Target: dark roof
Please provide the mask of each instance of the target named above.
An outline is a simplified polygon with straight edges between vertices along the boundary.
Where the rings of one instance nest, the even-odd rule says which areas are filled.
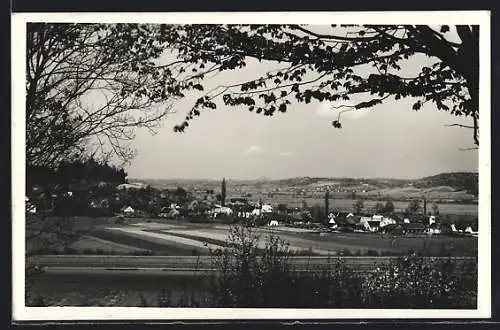
[[[405,228],[400,224],[390,224],[385,226],[381,229],[387,231],[398,230],[402,230]]]
[[[346,218],[347,222],[350,224],[355,224],[359,222],[360,222],[361,217],[359,216],[353,216],[355,217],[350,217]]]
[[[354,225],[358,223],[358,220],[355,219],[355,217],[348,217],[350,218],[342,217],[338,217],[334,219],[336,223],[340,226],[350,226]]]
[[[414,223],[408,223],[404,224],[404,228],[408,230],[409,229],[425,229],[425,227],[422,223],[418,223],[412,222]]]
[[[428,221],[428,216],[421,214],[417,214],[413,215],[410,215],[409,217],[412,222],[423,221]]]

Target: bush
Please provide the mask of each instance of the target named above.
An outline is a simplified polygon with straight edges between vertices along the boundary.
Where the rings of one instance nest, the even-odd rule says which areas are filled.
[[[265,237],[266,243],[265,248],[259,253],[257,246],[258,237],[253,229],[241,227],[232,227],[226,248],[217,252],[215,260],[215,267],[220,272],[220,276],[215,277],[212,284],[211,301],[213,307],[297,307],[310,308],[314,307],[355,306],[358,302],[360,285],[358,277],[342,263],[330,264],[323,269],[319,269],[315,272],[298,272],[291,267],[289,259],[292,254],[289,248],[289,244],[271,232]]]
[[[379,252],[376,250],[370,249],[366,251],[366,256],[379,256]]]
[[[42,307],[47,306],[42,296],[34,291],[34,280],[44,272],[43,268],[33,263],[27,258],[25,266],[25,296],[26,306],[35,307]]]
[[[368,274],[363,283],[363,295],[364,305],[369,308],[476,308],[477,282],[477,262],[466,263],[460,268],[451,257],[443,261],[432,258],[428,258],[412,254],[400,258],[395,262],[388,265],[379,267],[374,271]]]
[[[266,237],[266,247],[259,252],[257,245],[259,238],[254,229],[241,226],[231,227],[229,238],[224,248],[214,251],[214,265],[220,275],[213,277],[209,298],[204,302],[208,307],[285,308],[476,308],[477,282],[477,260],[459,267],[455,260],[450,258],[445,261],[416,255],[412,253],[407,256],[398,258],[395,262],[381,266],[371,271],[361,273],[349,268],[341,258],[334,262],[329,261],[326,266],[304,272],[294,269],[290,263],[291,252],[287,243],[271,232]],[[367,255],[379,255],[378,251],[368,250]],[[341,251],[345,255],[352,255],[352,251]]]

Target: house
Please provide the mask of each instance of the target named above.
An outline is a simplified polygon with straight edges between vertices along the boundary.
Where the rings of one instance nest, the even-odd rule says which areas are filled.
[[[371,221],[371,217],[362,216],[361,218],[360,216],[360,220],[357,226],[358,229],[361,229],[365,231],[372,231],[372,229],[370,226],[369,222]]]
[[[435,222],[431,223],[427,229],[427,233],[430,235],[441,234],[441,229],[439,225]]]
[[[360,218],[360,223],[365,223],[363,222],[371,221],[372,219],[372,217],[367,215],[361,215]]]
[[[380,221],[376,221],[370,220],[372,221],[368,221],[368,227],[371,232],[376,232],[380,230]]]
[[[171,209],[164,207],[161,212],[158,216],[162,218],[175,218],[179,216],[180,215],[180,211],[176,209]]]
[[[278,221],[276,220],[271,220],[268,225],[270,227],[274,227],[278,226]]]
[[[432,215],[433,216],[429,216],[428,224],[431,225],[437,222],[437,220],[436,216]]]
[[[262,204],[261,211],[263,213],[272,213],[273,211],[273,207],[271,205],[265,204],[263,206]]]
[[[421,234],[425,232],[426,228],[424,224],[416,222],[411,222],[413,223],[408,223],[404,224],[405,232],[408,233]]]
[[[121,190],[138,189],[142,189],[146,188],[146,185],[142,183],[123,183],[125,184],[121,184],[116,187],[117,190]]]
[[[233,214],[233,210],[231,208],[222,206],[216,204],[214,209],[211,210],[210,213],[213,214],[214,218],[221,214],[224,215],[231,215]]]
[[[383,217],[379,224],[379,227],[382,228],[388,225],[392,224],[396,224],[396,220],[393,219],[389,217]]]
[[[403,225],[398,223],[392,223],[394,224],[389,224],[383,227],[381,227],[381,231],[388,234],[397,235],[402,235],[406,233],[405,229]]]
[[[364,228],[365,231],[375,232],[379,230],[381,226],[381,221],[383,224],[383,221],[384,217],[380,215],[375,215],[371,217],[364,215],[365,216],[360,216],[358,222],[360,227]]]
[[[329,221],[328,222],[331,227],[331,229],[335,230],[336,229],[338,228],[338,225],[335,220],[335,215],[332,213],[331,212],[328,216]]]
[[[35,205],[34,205],[30,202],[28,197],[26,197],[25,200],[25,206],[26,212],[33,214],[37,213],[37,209]]]
[[[478,234],[477,228],[474,229],[472,226],[473,225],[468,225],[464,231],[464,232],[469,234],[473,236],[477,236]]]
[[[426,215],[420,214],[415,214],[410,217],[410,221],[411,223],[415,223],[428,224],[429,223],[429,219]]]
[[[460,235],[463,233],[463,230],[459,230],[455,225],[456,224],[446,224],[448,225],[443,225],[441,228],[441,233],[444,234],[448,234],[453,236]]]
[[[338,228],[344,231],[354,231],[355,228],[359,221],[360,216],[356,216],[352,215],[353,216],[345,217],[337,217],[336,216],[335,221],[338,226]]]
[[[338,226],[335,220],[335,215],[332,213],[331,212],[328,216],[329,221],[328,222],[330,226],[331,224],[331,229],[337,229],[338,227]]]
[[[130,206],[128,206],[121,209],[122,213],[124,213],[126,215],[131,215],[135,213],[135,210]]]

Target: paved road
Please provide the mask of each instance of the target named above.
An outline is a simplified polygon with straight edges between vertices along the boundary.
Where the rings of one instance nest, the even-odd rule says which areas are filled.
[[[39,255],[31,258],[32,262],[45,268],[46,272],[53,273],[93,273],[106,272],[110,273],[159,274],[165,274],[169,273],[178,274],[186,274],[204,272],[212,272],[216,269],[213,264],[213,257],[207,256],[194,257],[190,256],[127,256],[105,255]],[[330,263],[334,263],[340,259],[339,257],[321,257],[315,256],[309,257],[291,257],[290,262],[295,269],[305,271],[317,269],[326,266]],[[377,265],[387,264],[397,259],[396,257],[342,257],[346,265],[351,266],[358,271],[366,271],[373,268]],[[474,260],[474,258],[460,257],[454,259],[460,263],[469,260]]]

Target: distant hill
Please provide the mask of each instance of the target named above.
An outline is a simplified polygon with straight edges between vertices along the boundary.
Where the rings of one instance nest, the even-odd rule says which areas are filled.
[[[470,172],[455,172],[453,173],[443,173],[418,179],[371,178],[336,178],[314,177],[303,177],[269,180],[271,179],[260,178],[252,180],[233,180],[226,177],[226,182],[230,185],[235,185],[253,187],[259,189],[265,186],[270,187],[291,187],[299,189],[307,189],[312,187],[329,186],[333,186],[352,187],[352,189],[366,189],[371,191],[376,190],[393,195],[395,191],[399,191],[407,193],[412,192],[417,195],[424,191],[428,192],[433,191],[437,193],[447,193],[460,192],[476,196],[478,195],[478,173]],[[202,188],[212,188],[220,186],[220,180],[210,179],[137,179],[137,181],[159,188],[173,188],[180,186],[187,188],[193,187]]]
[[[448,186],[458,191],[466,191],[471,194],[478,195],[478,173],[468,172],[455,172],[453,173],[442,173],[437,175],[426,177],[416,180],[412,182],[415,187],[420,188],[428,188],[444,186]]]

